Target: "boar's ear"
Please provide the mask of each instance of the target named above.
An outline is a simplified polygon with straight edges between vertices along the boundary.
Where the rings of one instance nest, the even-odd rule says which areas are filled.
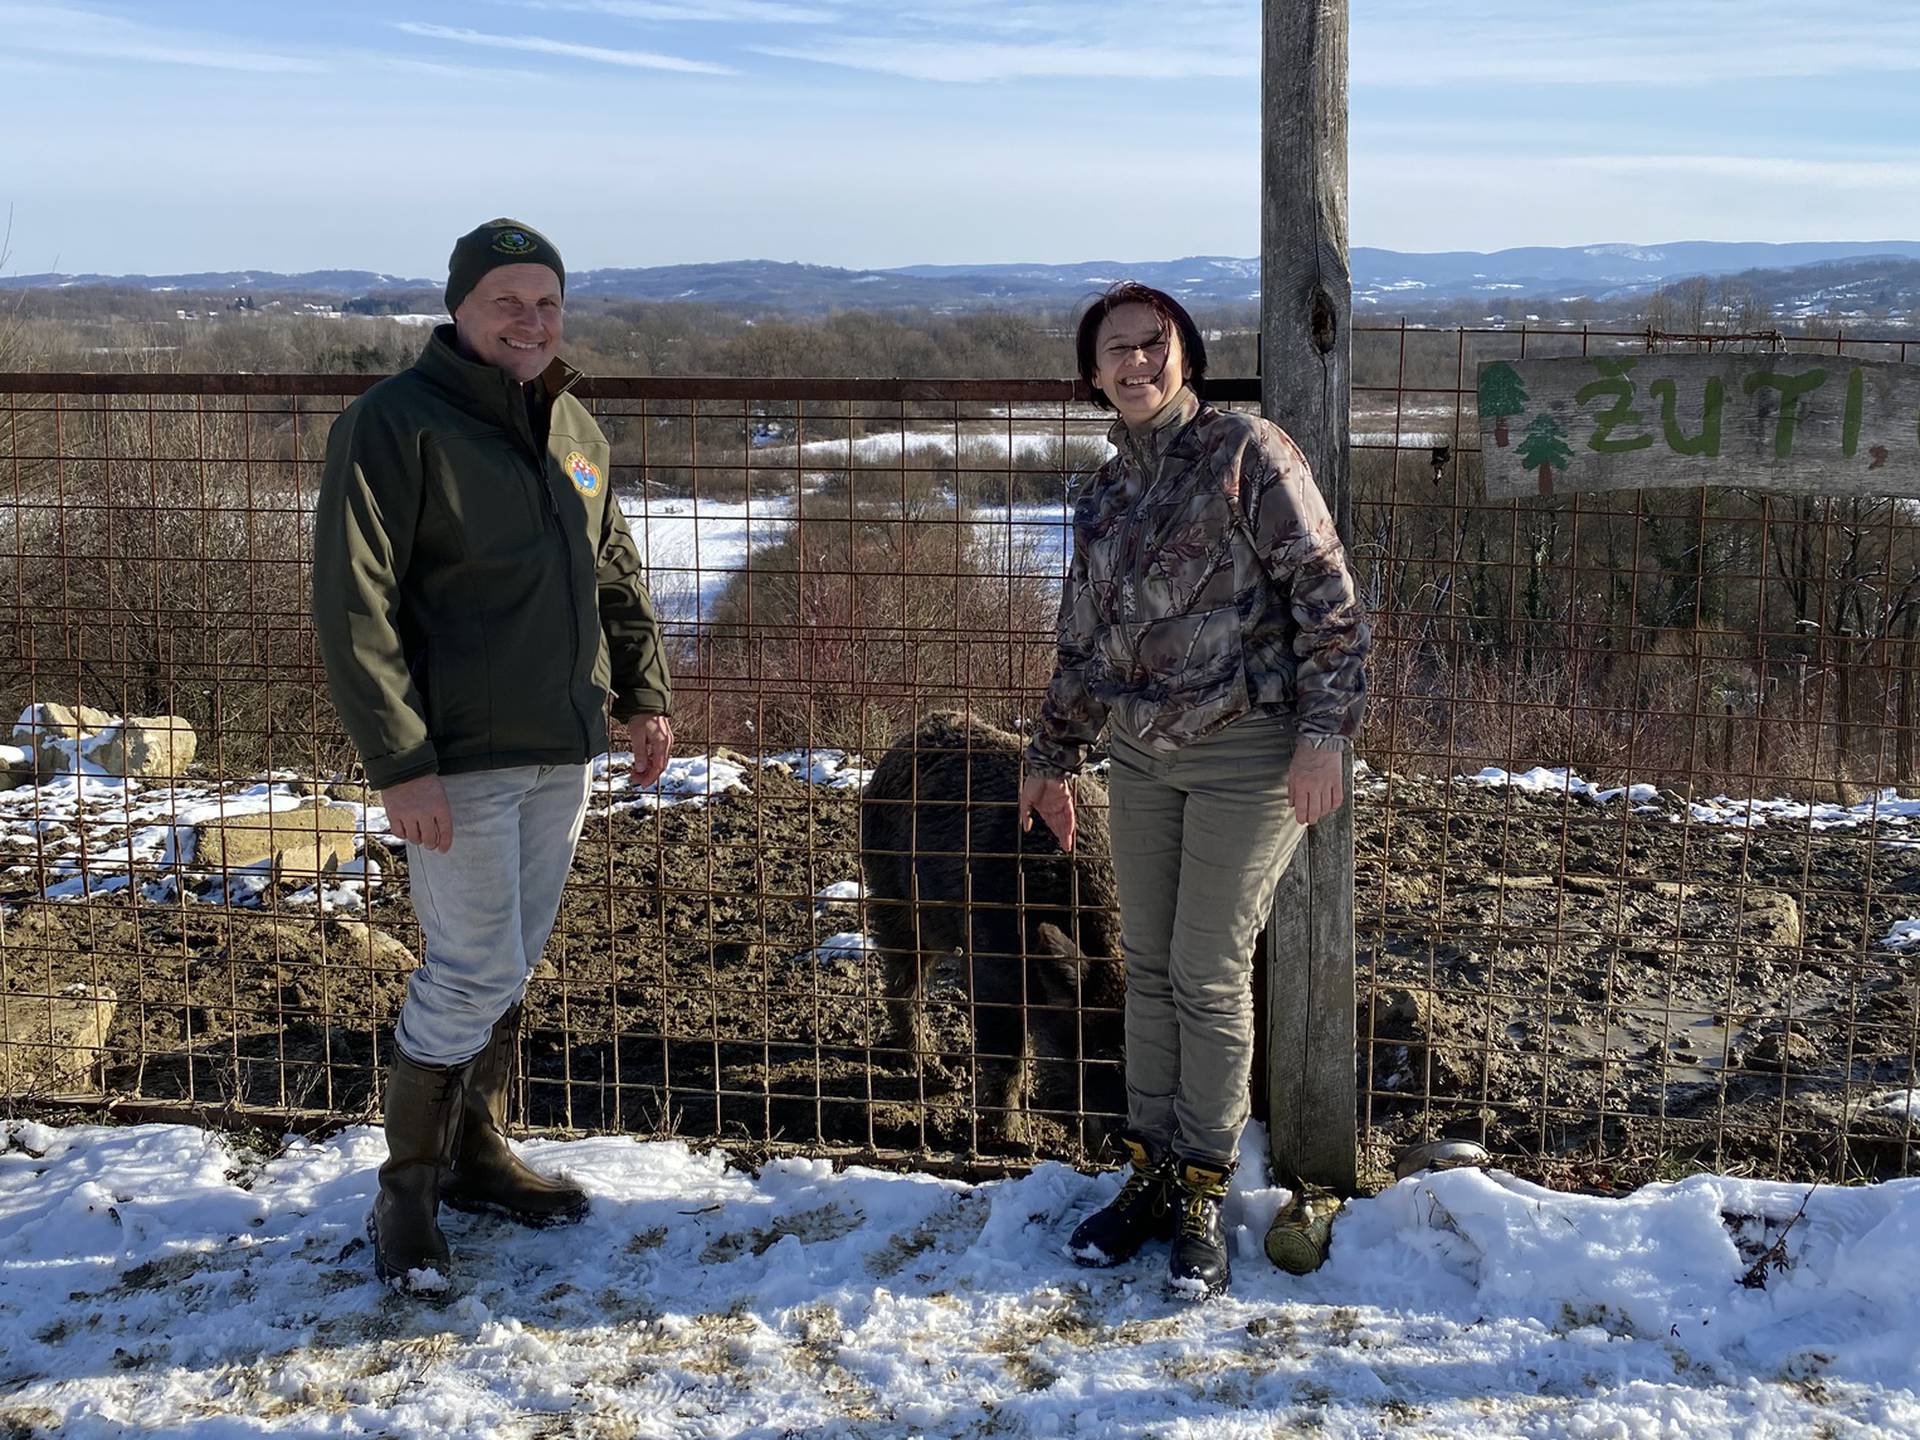
[[[1060,928],[1050,923],[1042,923],[1037,928],[1036,934],[1043,952],[1062,958],[1081,958],[1082,952],[1076,943]]]

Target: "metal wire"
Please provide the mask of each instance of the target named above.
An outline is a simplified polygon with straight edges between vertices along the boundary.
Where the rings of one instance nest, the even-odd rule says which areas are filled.
[[[1528,1173],[1609,1186],[1698,1167],[1841,1178],[1911,1170],[1914,1054],[1920,824],[1894,796],[1914,779],[1920,540],[1903,504],[1716,490],[1487,501],[1479,487],[1472,367],[1494,356],[1783,343],[1779,338],[1396,328],[1355,338],[1353,568],[1376,627],[1372,697],[1355,800],[1362,1139],[1376,1178],[1401,1143],[1469,1135]],[[1051,669],[1064,497],[1104,456],[1107,418],[1070,382],[602,379],[583,389],[613,443],[612,481],[644,552],[676,679],[677,793],[642,803],[616,765],[598,788],[558,926],[529,988],[521,1118],[556,1131],[620,1130],[964,1168],[1086,1153],[1121,1110],[1116,1008],[1034,950],[1038,924],[1065,917],[1083,938],[1114,927],[1109,883],[1013,842],[1004,739],[908,740],[906,790],[888,799],[851,784],[929,713],[954,710],[1017,738]],[[0,1089],[16,1109],[57,1102],[308,1123],[367,1115],[420,935],[405,896],[403,854],[371,842],[381,881],[362,886],[327,827],[367,796],[328,699],[307,616],[308,523],[327,427],[367,376],[0,376],[1,592],[0,705],[184,719],[198,744],[187,774],[52,778],[0,794]],[[282,812],[267,863],[235,861],[251,811],[306,798],[319,806]],[[1003,1003],[1034,1054],[1010,1089],[1011,1055],[979,1053]],[[906,949],[872,949],[888,900],[914,927]],[[1905,360],[1904,344],[1832,337],[1807,344]],[[1257,404],[1256,381],[1215,382],[1225,404]],[[903,862],[904,893],[873,892],[888,861]],[[867,823],[905,841],[861,844]]]

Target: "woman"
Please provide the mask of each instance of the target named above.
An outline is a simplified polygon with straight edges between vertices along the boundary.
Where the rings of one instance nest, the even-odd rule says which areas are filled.
[[[1220,1216],[1246,1115],[1253,1036],[1250,956],[1278,881],[1306,827],[1343,803],[1343,755],[1361,716],[1369,635],[1331,518],[1299,451],[1284,432],[1264,419],[1212,409],[1197,396],[1207,368],[1203,339],[1182,305],[1161,291],[1127,281],[1113,287],[1083,315],[1076,335],[1079,370],[1101,405],[1119,412],[1110,436],[1117,452],[1088,483],[1075,506],[1073,559],[1060,614],[1057,664],[1026,759],[1019,808],[1023,828],[1036,812],[1070,850],[1076,823],[1067,779],[1111,720],[1110,824],[1127,974],[1125,1030],[1130,1175],[1114,1200],[1075,1229],[1068,1248],[1082,1264],[1117,1265],[1150,1239],[1174,1239],[1169,1278],[1177,1294],[1219,1293],[1231,1279]]]

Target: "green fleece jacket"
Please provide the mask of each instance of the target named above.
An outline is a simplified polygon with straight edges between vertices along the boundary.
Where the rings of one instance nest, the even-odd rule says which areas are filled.
[[[428,774],[586,761],[608,749],[608,698],[615,719],[668,712],[670,687],[657,624],[642,578],[641,560],[609,482],[609,443],[582,403],[568,393],[579,374],[556,360],[529,392],[499,369],[463,358],[443,324],[413,367],[378,384],[346,409],[332,427],[315,517],[312,603],[319,643],[335,705],[375,788]]]

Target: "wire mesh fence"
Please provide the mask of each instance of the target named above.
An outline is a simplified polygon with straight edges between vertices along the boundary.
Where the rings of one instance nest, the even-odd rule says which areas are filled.
[[[1477,359],[1558,349],[1780,343],[1777,338],[1394,330],[1356,336],[1351,554],[1377,639],[1355,804],[1362,1139],[1376,1176],[1394,1145],[1445,1134],[1479,1138],[1520,1169],[1613,1183],[1697,1165],[1840,1177],[1911,1169],[1920,885],[1920,800],[1911,801],[1920,541],[1907,505],[1721,490],[1489,501],[1480,492],[1471,382]],[[1097,843],[1067,861],[1013,824],[1013,755],[1049,674],[1071,487],[1105,459],[1107,420],[1064,382],[603,380],[589,394],[614,449],[613,483],[644,552],[676,679],[676,759],[656,792],[629,789],[623,755],[604,760],[558,926],[529,988],[522,1113],[533,1125],[713,1137],[747,1150],[793,1147],[936,1165],[1082,1155],[1121,1111],[1117,916]],[[0,706],[22,719],[0,808],[0,1088],[15,1107],[59,1099],[319,1123],[367,1114],[419,942],[403,874],[328,701],[307,617],[308,522],[328,424],[366,380],[319,376],[1,376]],[[1251,406],[1258,384],[1230,380],[1215,395]],[[1900,346],[1822,345],[1903,360]]]

